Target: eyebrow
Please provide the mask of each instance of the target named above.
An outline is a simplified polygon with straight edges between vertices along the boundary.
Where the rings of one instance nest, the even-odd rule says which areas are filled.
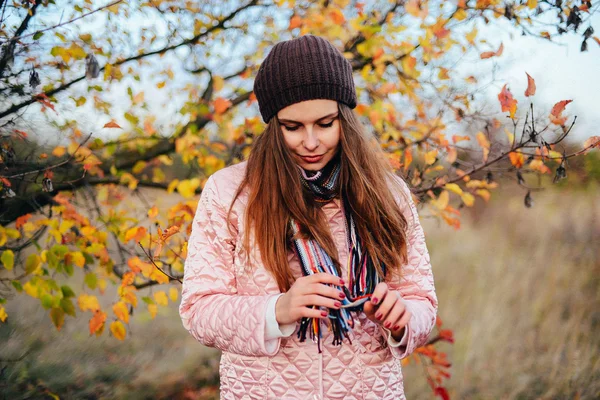
[[[331,117],[337,116],[339,113],[340,112],[335,112],[330,114],[329,114],[320,118],[316,120],[317,122]],[[292,120],[284,119],[279,119],[278,117],[279,122],[294,123],[300,123],[302,122]]]

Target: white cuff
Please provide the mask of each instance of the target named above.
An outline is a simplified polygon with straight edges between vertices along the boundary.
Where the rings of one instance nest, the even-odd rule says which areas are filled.
[[[408,339],[407,341],[408,335],[408,326],[405,326],[405,328],[403,336],[399,342],[394,339],[391,334],[391,330],[388,329],[383,326],[381,326],[382,328],[387,334],[388,335],[387,339],[389,346],[394,347],[406,346]]]
[[[269,301],[267,305],[266,319],[265,330],[265,338],[267,342],[276,339],[280,337],[287,337],[292,335],[295,330],[296,326],[296,322],[288,324],[281,325],[277,322],[275,309],[276,303],[280,296],[284,294],[283,292],[277,296],[273,296]]]

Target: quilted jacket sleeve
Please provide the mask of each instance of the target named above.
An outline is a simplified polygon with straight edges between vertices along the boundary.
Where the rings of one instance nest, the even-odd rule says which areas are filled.
[[[401,278],[392,280],[388,286],[393,290],[398,290],[404,299],[407,308],[411,313],[411,317],[406,327],[407,344],[389,348],[395,358],[402,359],[413,353],[415,349],[425,344],[435,324],[438,306],[437,297],[435,291],[433,274],[423,229],[420,223],[416,207],[409,189],[407,185],[400,177],[396,177],[403,189],[405,196],[398,195],[397,199],[400,203],[409,225],[407,239],[408,262],[403,267]],[[380,327],[382,335],[387,339],[389,334],[381,324]]]
[[[266,347],[265,328],[267,306],[270,299],[279,294],[255,295],[237,295],[235,274],[233,273],[235,241],[229,233],[226,220],[227,210],[220,202],[214,174],[208,179],[202,192],[195,215],[188,244],[187,257],[184,264],[184,275],[179,313],[184,327],[196,339],[204,345],[225,351],[248,356],[271,356],[278,352],[281,339],[277,339],[277,345]]]

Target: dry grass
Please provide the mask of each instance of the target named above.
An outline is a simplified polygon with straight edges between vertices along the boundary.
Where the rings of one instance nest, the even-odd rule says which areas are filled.
[[[440,344],[453,364],[448,388],[452,399],[589,399],[600,398],[600,188],[593,186],[584,191],[565,188],[535,194],[534,208],[525,209],[521,192],[505,192],[502,197],[494,197],[488,206],[464,211],[463,226],[458,232],[425,217],[424,224],[431,255],[440,307],[439,312],[446,328],[454,330],[456,344]],[[68,319],[62,333],[55,331],[45,310],[39,308],[37,301],[22,296],[8,305],[9,323],[0,325],[1,359],[17,358],[27,350],[29,354],[19,362],[1,363],[0,392],[10,399],[49,398],[40,392],[46,387],[66,399],[107,399],[218,398],[213,389],[218,382],[218,351],[201,347],[183,328],[174,303],[169,309],[161,309],[157,318],[152,321],[146,311],[136,311],[127,340],[122,343],[105,333],[101,338],[88,337],[86,313],[77,320]],[[433,399],[420,368],[410,365],[404,368],[406,393],[409,399]],[[112,288],[103,300],[109,304],[115,299]]]
[[[448,227],[425,223],[428,244],[431,255],[440,307],[439,312],[446,328],[455,330],[455,345],[443,344],[453,365],[448,388],[453,399],[600,399],[600,188],[593,186],[586,191],[577,191],[567,187],[535,194],[534,208],[524,208],[520,190],[492,200],[489,208],[466,213],[462,229],[454,233]],[[405,372],[407,397],[417,399],[432,397],[423,395],[426,386],[420,369],[407,367]]]

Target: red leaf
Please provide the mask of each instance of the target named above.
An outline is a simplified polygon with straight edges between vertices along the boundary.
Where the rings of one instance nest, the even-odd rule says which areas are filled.
[[[510,118],[514,118],[516,112],[517,106],[517,100],[513,98],[512,94],[508,88],[506,83],[499,94],[498,93],[498,98],[501,104],[502,110],[503,112],[510,111]]]
[[[450,400],[449,394],[448,394],[447,390],[443,387],[436,387],[434,391],[434,393],[436,396],[440,396],[443,400]]]
[[[567,118],[561,115],[567,104],[568,104],[573,101],[571,100],[563,100],[556,103],[551,110],[549,118],[551,122],[557,125],[564,125],[565,122]]]
[[[536,89],[535,81],[534,80],[530,75],[526,73],[528,82],[528,84],[527,88],[525,92],[525,96],[527,97],[535,95]]]
[[[107,123],[102,127],[105,128],[121,128],[116,122],[112,121]]]

